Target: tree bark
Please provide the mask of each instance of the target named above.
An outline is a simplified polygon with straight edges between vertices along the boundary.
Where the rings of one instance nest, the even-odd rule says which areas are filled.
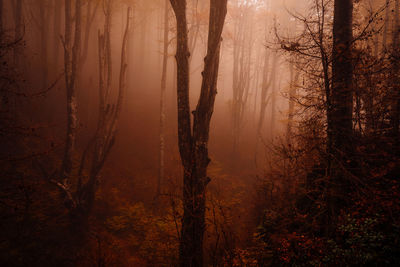
[[[385,5],[385,14],[384,25],[382,41],[382,52],[385,53],[387,52],[387,40],[389,24],[390,10],[390,0],[386,0]]]
[[[210,180],[207,176],[207,167],[210,161],[208,154],[209,129],[215,100],[219,61],[221,36],[227,10],[227,0],[210,0],[210,10],[207,54],[204,60],[204,69],[202,73],[202,81],[200,97],[196,109],[193,113],[194,117],[192,136],[189,100],[189,57],[186,12],[186,0],[170,0],[176,17],[177,25],[177,50],[176,54],[177,68],[178,126],[178,139],[181,158],[184,171],[183,200],[183,206],[184,212],[182,220],[179,261],[180,266],[203,266],[203,239],[205,228],[205,200],[206,186]]]
[[[333,43],[332,59],[332,91],[331,95],[332,113],[331,119],[332,127],[332,136],[333,154],[340,158],[342,153],[350,152],[352,132],[353,95],[352,76],[353,70],[351,48],[353,35],[352,34],[352,18],[353,4],[352,0],[335,0],[334,7]]]
[[[329,236],[333,231],[333,226],[341,208],[347,200],[346,196],[350,191],[350,184],[346,172],[343,168],[349,169],[350,157],[352,153],[352,134],[353,94],[352,76],[353,72],[351,48],[352,41],[352,22],[353,0],[335,0],[334,5],[333,39],[332,62],[332,82],[330,99],[327,99],[328,103],[327,115],[328,123],[328,169],[330,173],[330,180],[327,184],[327,201],[328,213],[326,219],[326,234]]]

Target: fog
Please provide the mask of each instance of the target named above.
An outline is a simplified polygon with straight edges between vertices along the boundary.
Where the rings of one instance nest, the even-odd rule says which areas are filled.
[[[342,255],[328,260],[322,256],[332,254],[329,240],[346,241],[339,233],[348,222],[342,216],[360,208],[358,220],[372,218],[377,225],[389,225],[399,217],[397,182],[391,182],[399,172],[399,132],[398,62],[399,0],[306,0],[228,0],[223,30],[213,54],[211,37],[218,32],[217,22],[213,25],[209,14],[221,10],[225,1],[181,0],[0,0],[1,28],[1,169],[3,173],[0,202],[2,207],[1,264],[7,266],[84,266],[289,266],[298,264],[343,264],[349,266],[372,263],[367,260],[354,262]],[[179,75],[185,61],[179,57],[179,10],[184,10],[187,19],[188,75],[190,158],[183,151],[185,125],[177,118],[185,104],[182,95],[186,88]],[[366,206],[378,209],[367,201],[375,193],[373,177],[381,182],[375,188],[393,186],[394,195],[384,196],[394,214],[392,219],[372,214]],[[216,90],[215,102],[209,99],[210,126],[200,127],[202,90],[206,82],[211,80],[208,91]],[[375,253],[371,261],[379,265],[385,254],[376,248],[371,248]],[[398,240],[379,240],[394,250]],[[212,68],[207,69],[207,54],[213,55]],[[363,244],[356,243],[358,253],[364,256]],[[201,161],[203,155],[206,160],[203,176]],[[208,73],[218,75],[214,84]],[[199,187],[206,177],[211,182]]]

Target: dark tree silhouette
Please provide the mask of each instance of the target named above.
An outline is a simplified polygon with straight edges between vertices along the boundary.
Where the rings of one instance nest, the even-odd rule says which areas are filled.
[[[180,245],[180,266],[203,266],[203,237],[205,229],[205,199],[206,187],[210,180],[207,176],[207,167],[210,161],[208,154],[208,145],[210,121],[213,111],[215,98],[217,91],[216,87],[219,65],[219,60],[221,36],[227,10],[227,0],[210,0],[210,6],[207,54],[204,60],[204,66],[200,97],[196,108],[193,112],[193,131],[191,127],[189,96],[189,57],[186,10],[186,0],[170,0],[176,17],[177,25],[177,50],[176,54],[177,70],[178,128],[179,149],[184,172],[183,201],[184,214],[183,214]]]

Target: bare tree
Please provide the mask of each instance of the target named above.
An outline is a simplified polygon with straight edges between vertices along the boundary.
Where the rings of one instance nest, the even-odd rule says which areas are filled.
[[[221,36],[227,10],[227,0],[210,0],[210,11],[207,53],[204,66],[200,97],[196,108],[193,112],[193,130],[191,124],[189,98],[189,55],[186,12],[186,0],[170,0],[176,17],[177,25],[177,50],[176,54],[177,72],[178,124],[178,140],[181,159],[184,171],[183,185],[183,213],[180,246],[180,266],[203,266],[203,237],[205,229],[205,197],[206,187],[210,180],[207,176],[207,167],[210,161],[208,154],[208,145],[210,121],[212,116],[215,98],[217,92],[216,88],[219,64],[219,60]]]
[[[105,19],[104,32],[99,34],[98,38],[99,50],[99,115],[97,127],[95,134],[82,155],[78,173],[78,179],[76,191],[71,189],[72,158],[67,159],[71,165],[67,169],[63,169],[64,173],[63,182],[54,181],[66,196],[66,203],[71,216],[73,226],[84,229],[93,206],[97,189],[98,180],[98,176],[114,144],[116,136],[118,119],[120,114],[125,93],[127,61],[126,52],[131,14],[130,7],[127,12],[127,20],[122,43],[121,54],[121,60],[118,91],[117,98],[113,102],[112,91],[111,41],[110,35],[111,29],[112,0],[105,0]],[[88,167],[85,166],[86,162],[90,156],[90,163]],[[84,174],[86,169],[88,174],[86,180]]]
[[[53,67],[55,71],[59,71],[57,69],[59,64],[60,46],[60,41],[61,21],[62,5],[60,4],[58,0],[54,0],[53,3],[54,7],[53,28]]]

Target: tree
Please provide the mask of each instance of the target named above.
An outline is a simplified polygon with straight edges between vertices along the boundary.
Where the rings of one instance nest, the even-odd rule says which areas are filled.
[[[209,28],[207,52],[204,62],[204,69],[202,73],[202,81],[200,97],[196,108],[193,112],[193,129],[191,125],[189,97],[189,54],[187,30],[186,7],[186,0],[170,0],[175,14],[177,25],[177,49],[176,53],[177,71],[178,128],[178,141],[180,154],[184,172],[183,183],[183,213],[180,246],[180,266],[203,266],[203,237],[205,229],[205,197],[206,187],[210,180],[207,176],[207,167],[210,161],[208,154],[209,129],[217,90],[216,88],[219,65],[219,59],[221,36],[227,10],[227,0],[210,0]]]
[[[101,1],[97,1],[95,4],[92,0],[88,0],[90,1],[87,1],[86,11],[86,15],[84,37],[83,48],[80,61],[81,68],[85,63],[88,55],[89,41],[90,37],[91,27],[94,21],[99,6]],[[95,5],[93,8],[94,3]]]
[[[352,58],[353,26],[352,20],[353,4],[353,0],[335,0],[334,5],[333,39],[332,58],[332,79],[331,112],[331,134],[333,150],[332,152],[337,158],[341,158],[342,153],[350,152],[351,147],[352,125],[353,101],[353,94],[352,85],[353,79],[352,75],[353,71]]]
[[[168,58],[169,36],[169,21],[168,14],[169,16],[168,7],[168,0],[165,0],[164,15],[164,25],[163,48],[163,54],[162,69],[160,103],[160,116],[159,149],[159,174],[157,184],[157,191],[156,193],[158,197],[161,192],[161,184],[164,179],[164,166],[165,144],[165,128],[166,98],[165,93],[166,95],[166,86],[167,74]]]
[[[399,70],[400,68],[399,64],[400,56],[399,42],[400,30],[399,5],[399,0],[396,0],[394,10],[394,24],[392,36],[392,53],[391,57],[392,71],[392,92],[391,119],[391,124],[393,135],[395,142],[395,150],[398,151],[400,143],[399,139],[400,135],[399,127],[400,117],[400,86],[399,88],[400,76]]]
[[[251,74],[251,65],[253,42],[254,42],[253,35],[253,21],[252,21],[254,14],[252,5],[248,3],[239,5],[237,2],[236,6],[238,14],[234,21],[233,46],[233,74],[232,76],[233,80],[232,85],[233,89],[232,108],[233,152],[234,158],[238,152],[239,141],[246,107],[248,99],[250,86]]]
[[[3,0],[0,0],[0,38],[2,37],[3,31]]]
[[[295,67],[293,63],[291,63],[289,69],[290,67],[290,74],[289,95],[289,101],[288,116],[288,120],[286,132],[286,137],[287,143],[288,145],[292,145],[292,135],[293,121],[295,105],[296,91],[297,84],[299,77],[299,70],[295,69]]]
[[[52,57],[53,61],[52,63],[54,69],[57,73],[59,64],[60,46],[60,41],[61,21],[62,6],[61,3],[60,5],[58,0],[54,0],[53,3],[54,7],[53,28],[53,53]]]
[[[20,43],[23,38],[23,33],[24,35],[23,28],[24,24],[23,19],[23,12],[22,8],[23,4],[23,0],[16,0],[11,4],[13,4],[14,18],[14,42],[16,43]],[[14,65],[19,66],[21,55],[22,53],[21,48],[21,44],[14,46]]]
[[[76,0],[75,5],[75,13],[72,17],[72,0],[65,0],[65,32],[63,41],[64,49],[64,67],[67,97],[67,128],[64,155],[60,175],[64,183],[65,184],[69,179],[71,175],[73,166],[73,155],[75,147],[76,134],[78,122],[77,112],[76,86],[78,73],[79,59],[81,44],[81,0]],[[75,24],[74,35],[71,34],[74,20]]]
[[[126,82],[126,72],[127,66],[126,51],[130,21],[130,15],[131,9],[129,8],[127,12],[127,20],[122,43],[121,54],[121,61],[117,99],[113,102],[111,93],[112,89],[111,39],[110,35],[111,29],[112,0],[108,0],[104,1],[105,22],[103,35],[99,32],[98,42],[99,46],[99,115],[95,134],[82,155],[77,177],[78,178],[76,190],[71,189],[72,179],[74,148],[77,122],[76,83],[80,39],[80,0],[76,1],[75,22],[75,41],[71,51],[71,9],[71,2],[66,0],[66,33],[64,42],[65,52],[65,72],[67,84],[68,119],[67,138],[63,164],[60,172],[62,181],[52,180],[59,187],[66,197],[66,206],[70,212],[72,225],[80,229],[84,229],[93,206],[97,189],[98,180],[98,176],[114,144],[116,136],[118,118],[120,114],[125,92]],[[90,158],[89,168],[84,168],[89,156]],[[88,178],[84,181],[84,171],[86,171]]]

